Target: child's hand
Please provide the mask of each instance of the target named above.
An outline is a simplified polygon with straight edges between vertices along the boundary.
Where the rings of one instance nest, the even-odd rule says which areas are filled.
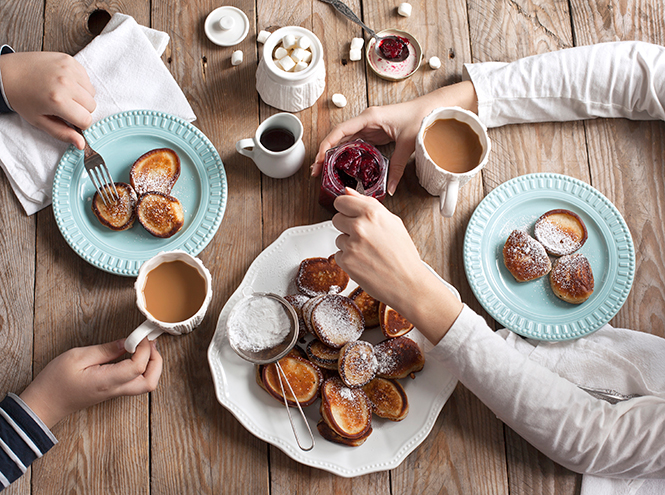
[[[106,400],[124,395],[138,395],[155,390],[162,370],[162,359],[153,342],[143,341],[139,344],[134,354],[129,358],[116,363],[106,364],[125,354],[124,339],[106,344],[71,349],[52,360],[25,390],[20,397],[49,428],[71,413]]]
[[[6,96],[11,107],[29,123],[58,139],[75,145],[80,149],[84,149],[84,139],[77,132],[65,123],[65,121],[82,129],[88,128],[92,122],[92,113],[96,107],[94,99],[95,91],[84,68],[72,57],[64,53],[50,52],[21,52],[3,55],[0,59],[0,71]]]

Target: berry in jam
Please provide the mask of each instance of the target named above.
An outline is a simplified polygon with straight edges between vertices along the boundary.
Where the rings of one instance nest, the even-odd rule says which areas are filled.
[[[322,173],[321,191],[319,201],[323,205],[333,210],[333,201],[338,196],[344,194],[344,187],[358,190],[358,183],[361,183],[364,194],[382,200],[386,194],[386,182],[388,166],[388,160],[373,146],[361,140],[357,139],[327,151]]]
[[[382,40],[379,45],[379,50],[386,60],[397,61],[405,60],[408,56],[408,40],[397,36],[391,37]]]

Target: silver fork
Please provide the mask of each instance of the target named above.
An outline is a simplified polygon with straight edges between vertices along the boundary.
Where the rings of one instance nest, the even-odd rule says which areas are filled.
[[[83,137],[85,142],[84,155],[84,165],[95,188],[106,206],[113,203],[120,198],[113,180],[102,156],[90,147],[86,138],[80,128],[75,128]]]

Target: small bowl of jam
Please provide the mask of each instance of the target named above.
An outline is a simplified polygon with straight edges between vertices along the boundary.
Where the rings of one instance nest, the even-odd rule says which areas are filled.
[[[419,43],[412,34],[396,29],[386,29],[376,34],[379,36],[395,36],[400,41],[394,41],[391,39],[382,40],[379,49],[379,54],[375,48],[376,39],[372,38],[368,41],[366,49],[366,60],[371,69],[381,78],[393,81],[399,81],[407,78],[414,74],[420,66],[422,59],[422,49]],[[408,50],[408,54],[404,59],[404,50]]]
[[[346,187],[354,189],[368,196],[373,197],[381,201],[385,198],[388,167],[388,160],[372,145],[360,139],[356,139],[331,149],[327,150],[323,166],[319,203],[334,211],[333,203],[336,197],[343,194]]]

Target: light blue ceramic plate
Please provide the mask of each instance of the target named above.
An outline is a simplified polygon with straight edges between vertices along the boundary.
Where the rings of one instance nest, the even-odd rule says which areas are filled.
[[[497,321],[514,332],[529,338],[548,341],[557,341],[578,338],[597,330],[614,316],[625,302],[633,282],[635,263],[633,242],[627,225],[614,205],[598,191],[582,181],[558,174],[540,173],[518,177],[504,183],[492,191],[477,207],[467,227],[464,245],[464,258],[466,276],[476,297],[488,313]],[[548,276],[526,283],[518,283],[503,264],[502,250],[505,241],[513,229],[526,229],[532,236],[534,222],[544,213],[553,209],[567,209],[579,214],[588,229],[588,239],[579,251],[588,258],[594,275],[595,285],[594,292],[588,300],[579,305],[572,305],[557,298],[550,289]]]
[[[99,121],[86,131],[86,137],[91,146],[103,156],[114,180],[129,183],[129,172],[134,161],[144,153],[153,149],[167,147],[176,151],[181,161],[181,175],[170,193],[182,203],[185,215],[185,223],[181,230],[171,238],[163,239],[152,236],[137,222],[129,230],[118,232],[112,231],[101,224],[92,212],[91,201],[95,190],[83,165],[83,152],[72,146],[65,152],[56,169],[53,187],[53,210],[57,224],[65,239],[78,255],[98,268],[118,275],[136,276],[142,263],[161,251],[180,249],[196,256],[211,240],[220,224],[226,207],[228,188],[224,166],[215,148],[205,135],[194,126],[176,116],[154,111],[140,110],[119,113]]]

